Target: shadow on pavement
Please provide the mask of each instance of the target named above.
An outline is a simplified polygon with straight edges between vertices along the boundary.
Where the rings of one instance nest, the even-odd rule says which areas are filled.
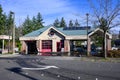
[[[7,69],[8,70],[15,73],[27,78],[31,80],[39,80],[37,79],[32,77],[26,74],[22,73],[24,71],[20,70],[22,69],[18,67],[15,67]]]

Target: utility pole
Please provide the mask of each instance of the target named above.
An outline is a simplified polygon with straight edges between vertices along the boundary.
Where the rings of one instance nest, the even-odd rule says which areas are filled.
[[[120,30],[119,32],[119,40],[120,38]]]
[[[14,22],[15,16],[14,12],[11,12],[11,13],[13,17],[13,50],[12,51],[14,55],[15,52],[15,27]]]
[[[86,17],[87,17],[86,21],[87,25],[87,56],[91,55],[89,54],[88,45],[89,44],[88,39],[88,21],[89,15],[90,14],[86,13]]]

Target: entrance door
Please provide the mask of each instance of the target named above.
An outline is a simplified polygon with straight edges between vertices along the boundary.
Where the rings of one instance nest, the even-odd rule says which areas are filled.
[[[61,42],[57,42],[57,52],[60,52],[61,50]]]

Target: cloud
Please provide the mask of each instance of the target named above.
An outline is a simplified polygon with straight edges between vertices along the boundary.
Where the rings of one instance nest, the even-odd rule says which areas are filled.
[[[36,16],[38,12],[40,12],[45,20],[49,20],[52,19],[52,20],[60,17],[65,17],[69,15],[72,16],[69,14],[71,14],[76,11],[74,7],[71,3],[70,0],[5,0],[5,1],[3,0],[1,1],[0,2],[1,4],[2,2],[2,6],[4,10],[4,12],[5,12],[9,13],[7,12],[11,11],[15,12],[16,19],[16,23],[18,23],[19,20],[22,20],[23,21],[26,17],[28,14],[30,17],[35,16]],[[47,24],[51,24],[46,22],[52,22],[50,21],[45,21],[46,23]]]

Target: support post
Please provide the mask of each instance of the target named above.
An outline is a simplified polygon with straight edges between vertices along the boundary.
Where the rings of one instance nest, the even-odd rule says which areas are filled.
[[[91,48],[91,41],[90,37],[88,37],[87,44],[87,56],[90,56]]]
[[[4,38],[2,41],[2,54],[4,51]]]

